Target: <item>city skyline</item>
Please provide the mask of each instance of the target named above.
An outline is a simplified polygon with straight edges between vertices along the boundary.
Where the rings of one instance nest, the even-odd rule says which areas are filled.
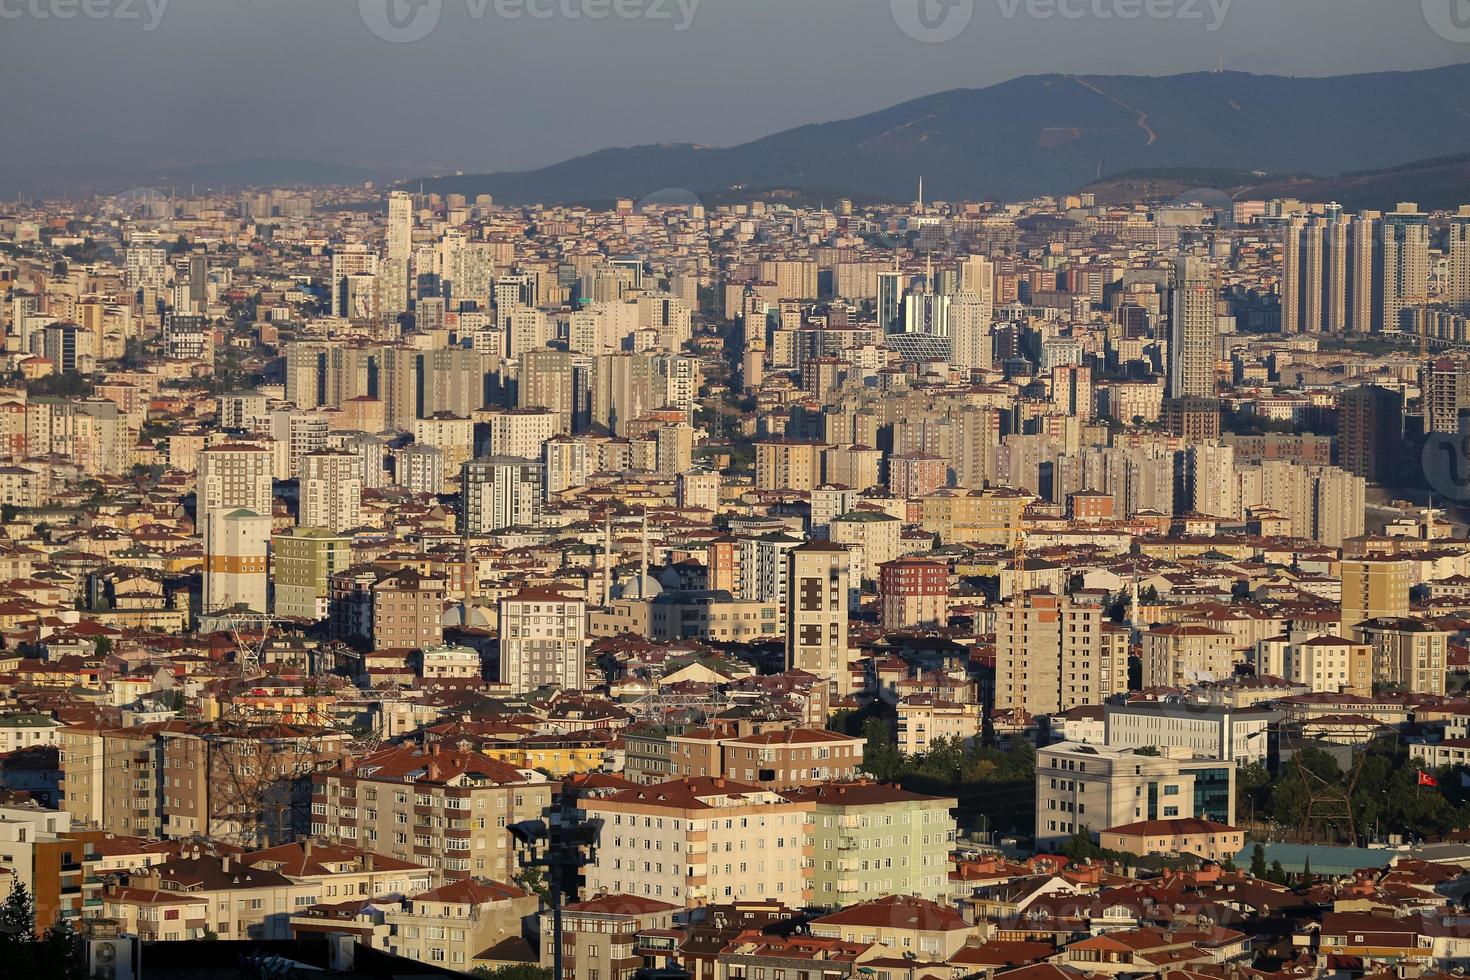
[[[51,15],[48,0],[27,0],[44,18],[21,4],[5,19],[7,43],[0,78],[9,88],[42,74],[49,84],[18,105],[0,166],[60,165],[87,158],[86,147],[104,140],[113,162],[157,167],[173,162],[218,162],[282,156],[436,173],[518,170],[552,163],[607,147],[678,141],[727,146],[795,126],[846,118],[956,87],[982,87],[1037,72],[1166,75],[1223,68],[1254,73],[1311,76],[1425,68],[1466,61],[1468,48],[1426,13],[1409,15],[1373,0],[1315,0],[1290,6],[1186,0],[1166,5],[1171,17],[1100,18],[1085,4],[1080,19],[1028,2],[974,1],[964,32],[942,44],[907,37],[887,0],[863,0],[856,12],[831,0],[798,6],[761,0],[741,4],[704,0],[683,32],[673,0],[650,0],[636,7],[666,6],[671,19],[499,16],[504,0],[475,5],[442,0],[434,30],[415,43],[394,43],[375,37],[354,3],[302,6],[274,1],[245,9],[216,0],[195,4],[101,4],[102,17]],[[123,77],[134,103],[172,106],[191,118],[186,140],[156,112],[135,113],[124,128],[95,96]],[[384,116],[400,120],[402,137],[393,148],[373,135]],[[411,86],[376,86],[374,67],[416,80]],[[246,106],[231,101],[230,88],[238,78],[254,93]],[[721,60],[723,51],[756,44],[757,57]],[[71,122],[75,137],[46,125],[62,111]],[[870,62],[891,66],[879,76],[860,68]],[[844,45],[825,43],[840,22]],[[268,72],[252,59],[264,51]],[[1310,43],[1329,33],[1334,45]],[[47,66],[68,63],[62,75]]]

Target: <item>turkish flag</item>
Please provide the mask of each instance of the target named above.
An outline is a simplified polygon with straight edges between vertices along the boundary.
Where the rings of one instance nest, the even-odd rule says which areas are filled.
[[[1418,785],[1430,787],[1438,787],[1438,782],[1435,777],[1421,770],[1418,774]]]

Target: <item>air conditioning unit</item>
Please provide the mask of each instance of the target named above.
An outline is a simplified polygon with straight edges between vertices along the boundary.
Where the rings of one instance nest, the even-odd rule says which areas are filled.
[[[141,980],[141,960],[139,940],[135,937],[119,937],[115,938],[95,938],[86,940],[86,954],[87,976],[93,980]]]

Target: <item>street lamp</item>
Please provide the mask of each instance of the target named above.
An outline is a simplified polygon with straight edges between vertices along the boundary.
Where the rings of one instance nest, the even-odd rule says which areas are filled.
[[[553,977],[563,977],[563,900],[577,901],[580,871],[593,860],[603,823],[600,818],[588,819],[576,805],[575,792],[563,784],[557,803],[546,811],[548,819],[522,821],[506,827],[517,845],[520,866],[527,868],[536,867],[545,869],[549,904],[553,917]]]

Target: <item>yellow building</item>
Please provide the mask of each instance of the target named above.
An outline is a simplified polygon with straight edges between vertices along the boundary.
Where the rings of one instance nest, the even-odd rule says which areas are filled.
[[[481,752],[490,758],[516,768],[537,770],[557,779],[576,774],[597,771],[603,768],[607,760],[608,746],[605,740],[589,737],[561,736],[538,736],[511,743],[482,746]]]
[[[1022,528],[1022,515],[1026,507],[1034,498],[1027,491],[1004,488],[971,491],[943,490],[921,499],[921,522],[923,530],[940,535],[942,545],[960,542],[1004,545],[1015,548]]]

